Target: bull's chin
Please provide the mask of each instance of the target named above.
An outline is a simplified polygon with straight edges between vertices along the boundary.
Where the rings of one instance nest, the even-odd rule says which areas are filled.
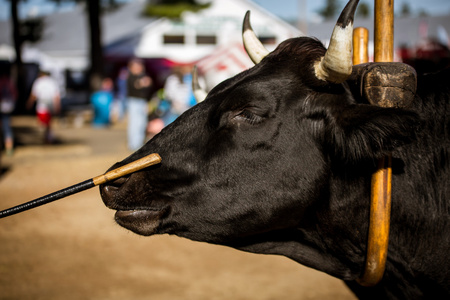
[[[118,210],[115,215],[115,220],[118,224],[127,229],[131,231],[140,235],[149,236],[155,234],[163,216],[164,212],[163,210],[158,211],[152,210],[126,210],[128,211]]]

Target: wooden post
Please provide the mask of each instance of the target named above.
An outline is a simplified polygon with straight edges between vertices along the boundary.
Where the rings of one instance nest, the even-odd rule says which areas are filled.
[[[375,0],[375,5],[374,44],[375,48],[374,55],[374,62],[392,62],[394,54],[393,40],[394,34],[394,10],[393,8],[394,0]]]
[[[391,181],[392,177],[391,158],[391,154],[379,160],[378,169],[372,176],[371,191],[371,202],[370,219],[368,239],[366,262],[364,273],[357,281],[364,286],[375,286],[382,278],[384,273],[388,249],[390,220],[391,202]],[[375,0],[375,5],[374,62],[392,62],[394,53],[393,46],[393,27],[394,16],[393,9],[393,0]]]
[[[369,62],[368,61],[368,44],[369,34],[368,29],[367,29],[363,27],[358,27],[354,29],[353,34],[353,65],[356,65]]]

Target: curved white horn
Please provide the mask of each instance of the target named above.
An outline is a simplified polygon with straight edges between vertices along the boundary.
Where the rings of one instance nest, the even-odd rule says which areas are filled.
[[[203,101],[207,96],[207,92],[200,87],[198,80],[197,66],[194,66],[192,72],[192,87],[193,93],[197,103],[199,103]]]
[[[354,14],[359,1],[360,0],[350,0],[342,12],[335,26],[330,40],[330,44],[326,53],[325,56],[315,63],[315,73],[317,78],[330,82],[337,83],[342,83],[349,77],[352,71],[352,45],[353,23]]]
[[[250,23],[250,11],[247,11],[244,20],[242,33],[244,46],[248,55],[253,62],[257,64],[266,56],[270,53],[263,45],[259,39],[258,39],[253,30]]]

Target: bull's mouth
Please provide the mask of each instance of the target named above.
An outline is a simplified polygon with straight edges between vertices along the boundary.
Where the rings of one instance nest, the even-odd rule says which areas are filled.
[[[163,217],[165,210],[118,210],[115,215],[115,221],[121,226],[134,232],[141,235],[148,236],[157,233],[158,226],[159,226]]]

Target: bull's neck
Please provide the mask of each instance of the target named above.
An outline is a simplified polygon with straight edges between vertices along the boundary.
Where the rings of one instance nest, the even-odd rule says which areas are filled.
[[[323,199],[317,199],[317,204],[305,213],[304,217],[299,223],[297,227],[265,234],[260,243],[243,246],[231,245],[242,250],[256,253],[275,254],[286,256],[304,265],[324,272],[335,277],[345,280],[354,280],[360,276],[364,266],[369,208],[369,198],[370,191],[366,188],[367,184],[365,179],[357,178],[352,179],[350,184],[342,182],[343,178],[336,178],[332,176],[329,181],[329,187],[323,187],[329,191],[322,195]]]

